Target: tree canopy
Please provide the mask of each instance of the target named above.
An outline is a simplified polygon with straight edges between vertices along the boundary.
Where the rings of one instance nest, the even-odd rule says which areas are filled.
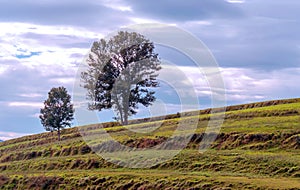
[[[48,94],[48,99],[44,101],[44,106],[45,107],[40,110],[40,116],[41,122],[44,127],[46,131],[58,131],[58,140],[60,140],[60,135],[61,129],[63,129],[66,127],[70,127],[71,125],[71,121],[73,120],[73,116],[74,112],[73,105],[71,102],[71,97],[68,93],[65,87],[59,87],[57,88],[52,88]]]
[[[120,31],[119,33],[108,40],[102,39],[93,43],[89,54],[87,60],[88,69],[80,74],[83,82],[83,87],[87,89],[87,99],[90,100],[88,109],[93,110],[100,110],[113,108],[116,111],[117,115],[116,119],[120,121],[123,125],[128,123],[128,117],[137,113],[137,110],[140,104],[146,107],[152,104],[156,100],[154,88],[160,86],[157,80],[158,72],[161,69],[158,54],[154,52],[155,48],[153,42],[151,42],[142,35],[134,32]]]

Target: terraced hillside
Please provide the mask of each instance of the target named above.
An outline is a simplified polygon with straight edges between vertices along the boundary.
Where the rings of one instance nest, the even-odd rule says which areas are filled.
[[[196,132],[191,136],[191,140],[187,147],[172,159],[146,169],[133,169],[125,168],[107,161],[97,155],[83,139],[77,127],[63,130],[62,141],[58,142],[55,133],[44,133],[11,140],[0,143],[0,189],[270,189],[300,189],[300,99],[289,99],[234,106],[228,107],[225,116],[225,120],[216,140],[212,145],[210,149],[203,153],[198,152],[199,144],[203,138],[208,121],[214,116],[210,114],[210,109],[132,121],[129,126],[123,127],[114,122],[80,127],[91,135],[98,135],[89,144],[100,147],[104,145],[108,148],[114,148],[113,143],[101,136],[105,129],[112,137],[128,147],[139,148],[153,147],[160,144],[172,136],[173,132],[181,121],[185,121],[187,126],[192,119],[199,120]],[[141,130],[150,128],[159,123],[161,127],[150,133],[139,133],[129,132],[128,128]],[[180,137],[175,135],[174,139],[180,142]]]

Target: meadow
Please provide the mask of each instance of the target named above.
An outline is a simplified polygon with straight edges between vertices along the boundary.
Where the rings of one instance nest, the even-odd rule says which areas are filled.
[[[43,133],[0,142],[0,189],[137,189],[141,190],[146,189],[300,189],[300,99],[288,99],[254,103],[226,107],[225,119],[220,131],[215,131],[216,139],[206,152],[199,152],[199,145],[205,135],[208,124],[212,118],[218,120],[218,115],[222,109],[214,109],[215,113],[211,115],[211,109],[173,114],[165,116],[130,121],[129,126],[121,126],[115,122],[76,127],[63,130],[62,141],[57,141],[56,132]],[[115,164],[116,160],[107,161],[96,154],[95,150],[102,149],[118,151],[113,142],[107,138],[107,133],[114,139],[127,147],[144,149],[158,146],[171,137],[175,142],[181,142],[181,134],[173,134],[179,124],[185,125],[186,129],[190,130],[189,125],[196,121],[197,127],[195,131],[185,131],[188,133],[193,132],[189,137],[191,142],[172,159],[147,168],[128,168]],[[137,133],[132,131],[146,131],[153,128],[152,133]],[[172,147],[164,147],[165,151],[173,151]],[[151,149],[147,154],[156,154],[155,150]]]

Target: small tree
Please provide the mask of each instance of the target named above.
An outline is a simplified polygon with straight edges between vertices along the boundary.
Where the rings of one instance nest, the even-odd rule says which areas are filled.
[[[83,87],[87,89],[87,99],[91,100],[88,107],[91,110],[100,110],[113,108],[119,116],[114,118],[120,120],[122,124],[128,124],[128,117],[137,113],[138,105],[141,104],[146,107],[152,104],[155,100],[153,88],[158,87],[159,84],[156,78],[158,74],[157,72],[161,69],[158,54],[154,53],[154,44],[144,37],[143,35],[133,32],[120,31],[117,35],[108,40],[101,39],[100,41],[94,42],[87,60],[88,68],[84,73],[83,71],[81,77],[84,84]]]
[[[39,116],[41,120],[41,122],[44,127],[46,131],[52,131],[50,132],[57,131],[58,133],[58,139],[60,142],[60,136],[61,130],[68,126],[69,128],[71,125],[71,121],[73,120],[73,116],[74,112],[73,106],[71,103],[71,97],[67,92],[66,88],[62,87],[57,87],[59,88],[52,88],[48,94],[48,99],[44,101],[44,106],[45,107],[40,110],[41,115]]]

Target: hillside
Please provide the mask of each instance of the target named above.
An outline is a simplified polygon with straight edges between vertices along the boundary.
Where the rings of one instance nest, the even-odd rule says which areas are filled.
[[[210,149],[203,153],[198,152],[200,142],[204,135],[209,119],[213,117],[210,113],[211,109],[182,113],[180,119],[178,114],[132,121],[129,126],[123,127],[114,122],[102,124],[108,133],[124,145],[135,148],[146,148],[158,145],[170,137],[180,121],[188,125],[191,120],[197,118],[199,123],[195,134],[191,136],[191,141],[188,146],[172,159],[146,169],[134,169],[124,168],[107,161],[95,154],[82,138],[79,131],[83,129],[89,134],[96,135],[98,140],[93,139],[93,145],[98,146],[103,144],[109,148],[115,148],[111,142],[104,138],[99,124],[84,126],[80,128],[71,128],[63,131],[61,142],[56,142],[56,133],[43,133],[0,142],[0,189],[270,189],[300,189],[300,103],[300,99],[289,99],[255,103],[227,107],[225,115],[225,120],[222,127]],[[128,129],[147,129],[158,123],[162,126],[150,134],[138,134],[132,133],[128,136]],[[180,137],[175,135],[174,139],[180,141]]]

